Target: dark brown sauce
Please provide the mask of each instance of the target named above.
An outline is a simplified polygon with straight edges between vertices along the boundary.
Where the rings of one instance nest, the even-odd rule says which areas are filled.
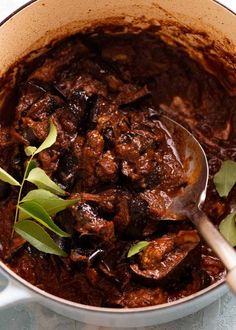
[[[2,108],[0,139],[0,165],[19,178],[23,171],[25,159],[23,145],[38,145],[47,136],[48,122],[50,116],[57,127],[59,134],[57,143],[47,151],[38,156],[39,165],[69,192],[81,198],[81,202],[76,206],[57,215],[55,220],[63,228],[72,234],[72,239],[54,239],[70,254],[66,259],[40,253],[27,244],[23,244],[19,238],[10,239],[17,191],[3,184],[0,187],[1,208],[0,215],[2,223],[0,231],[1,257],[15,272],[39,288],[69,300],[91,305],[110,307],[135,307],[155,305],[187,296],[221,279],[224,275],[224,269],[221,263],[201,241],[189,221],[175,222],[161,219],[171,197],[186,182],[183,170],[167,142],[165,133],[158,123],[160,113],[164,112],[190,130],[201,143],[207,154],[210,170],[210,178],[204,210],[216,225],[235,206],[236,188],[232,191],[227,199],[221,199],[216,192],[212,180],[213,175],[219,168],[222,160],[229,159],[236,160],[236,97],[232,97],[216,78],[182,52],[163,43],[158,37],[147,31],[138,34],[108,35],[101,32],[78,35],[61,42],[32,65],[27,64],[27,68],[18,79],[16,88],[10,97],[9,112]],[[148,248],[138,256],[127,260],[127,252],[132,244],[143,239],[151,242]]]

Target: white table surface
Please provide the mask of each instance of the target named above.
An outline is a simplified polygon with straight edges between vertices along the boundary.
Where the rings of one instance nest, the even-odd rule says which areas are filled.
[[[32,304],[20,305],[0,312],[0,330],[81,330],[105,330],[105,328],[86,325],[59,315],[35,303],[30,303]],[[189,316],[170,323],[144,328],[134,328],[132,329],[151,330],[236,330],[236,299],[230,292],[219,300],[202,310]],[[0,21],[7,16],[18,7],[19,7],[28,1],[25,0],[0,0]],[[218,1],[236,12],[236,0],[220,0]]]

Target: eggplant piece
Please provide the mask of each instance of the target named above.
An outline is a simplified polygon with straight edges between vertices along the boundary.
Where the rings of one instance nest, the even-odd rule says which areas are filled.
[[[189,231],[181,231],[174,235],[167,235],[153,241],[149,245],[140,255],[138,263],[134,263],[129,266],[135,276],[146,284],[167,286],[169,288],[175,288],[177,284],[187,277],[191,275],[191,270],[199,268],[201,259],[201,249],[200,238],[195,230]]]
[[[78,160],[75,156],[71,151],[72,150],[67,150],[64,154],[60,159],[58,169],[56,175],[56,181],[58,181],[67,191],[70,190],[74,183],[77,175],[78,167]]]
[[[127,262],[127,254],[130,247],[130,243],[123,241],[117,241],[109,246],[107,246],[98,265],[98,270],[107,278],[112,281],[117,285],[123,288],[130,282],[131,275],[129,269],[129,265]]]
[[[144,200],[138,196],[134,196],[136,197],[130,199],[128,202],[130,218],[130,221],[126,229],[126,236],[132,239],[138,239],[142,237],[143,233],[143,231],[147,223],[148,209],[148,203]]]

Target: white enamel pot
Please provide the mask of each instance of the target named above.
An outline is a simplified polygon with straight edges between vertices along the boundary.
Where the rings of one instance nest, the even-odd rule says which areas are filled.
[[[227,53],[236,54],[236,18],[235,14],[212,0],[134,0],[85,0],[36,0],[29,3],[4,21],[0,27],[0,78],[7,71],[9,67],[31,51],[44,47],[51,41],[73,33],[99,22],[114,22],[123,26],[131,23],[138,27],[146,27],[150,22],[160,25],[160,35],[170,42],[177,43],[183,47],[190,46],[191,56],[203,61],[204,60],[196,44],[208,47],[213,41],[215,46],[212,56],[220,55],[218,60],[226,67],[229,78],[226,84],[230,85],[232,94],[236,94],[236,79],[235,60],[231,57],[220,56],[222,49]],[[62,299],[47,293],[30,284],[11,271],[4,263],[0,262],[0,270],[8,280],[7,286],[0,294],[0,308],[5,308],[18,303],[34,301],[44,305],[58,313],[85,323],[110,327],[138,327],[168,322],[197,311],[216,300],[228,290],[223,280],[199,292],[178,301],[162,305],[143,308],[125,309],[100,308],[83,305]],[[179,26],[183,25],[189,29],[179,33]],[[197,34],[188,32],[187,31],[197,31]]]

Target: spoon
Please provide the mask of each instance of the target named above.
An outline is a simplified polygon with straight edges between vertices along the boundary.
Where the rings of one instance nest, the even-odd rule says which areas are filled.
[[[220,259],[228,271],[226,278],[226,282],[234,293],[236,294],[236,252],[224,238],[202,210],[202,205],[206,197],[207,186],[209,174],[209,170],[206,155],[200,144],[190,132],[178,123],[166,116],[162,115],[160,121],[165,127],[168,133],[173,140],[180,159],[185,169],[188,183],[173,200],[168,211],[177,219],[175,220],[186,218],[186,217],[190,219],[202,237]]]

